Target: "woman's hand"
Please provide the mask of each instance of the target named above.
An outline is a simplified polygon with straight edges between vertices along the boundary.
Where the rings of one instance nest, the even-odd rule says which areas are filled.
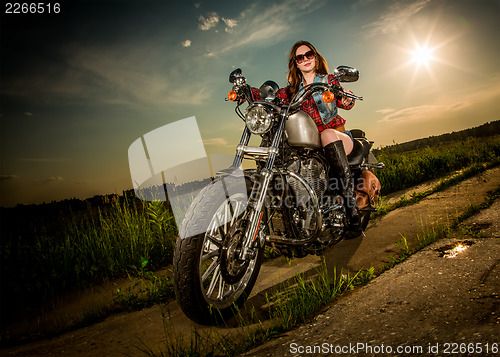
[[[342,96],[342,97],[341,101],[343,106],[347,108],[352,107],[354,104],[354,99],[350,98],[346,96]],[[353,94],[353,92],[349,90],[345,89],[344,90],[345,93]]]

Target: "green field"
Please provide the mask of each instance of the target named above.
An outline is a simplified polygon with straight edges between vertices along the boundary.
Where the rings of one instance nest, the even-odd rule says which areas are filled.
[[[473,164],[495,161],[500,154],[500,136],[485,138],[468,138],[462,141],[433,146],[401,153],[391,153],[391,147],[380,150],[377,154],[377,159],[386,164],[386,169],[375,172],[381,183],[383,196],[387,194],[413,186],[431,179],[439,178],[446,174],[469,166]]]

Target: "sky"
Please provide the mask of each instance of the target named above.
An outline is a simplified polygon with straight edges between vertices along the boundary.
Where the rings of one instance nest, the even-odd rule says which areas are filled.
[[[348,129],[362,128],[377,147],[469,128],[500,118],[500,0],[378,0],[154,1],[84,1],[61,1],[60,12],[48,14],[7,14],[4,7],[1,16],[0,109],[0,206],[47,202],[75,197],[83,199],[99,194],[119,193],[132,188],[128,159],[128,147],[144,134],[178,120],[195,116],[207,153],[233,154],[243,129],[243,123],[234,113],[234,104],[224,100],[231,87],[227,77],[234,68],[241,68],[249,84],[258,88],[265,80],[274,80],[282,87],[286,85],[288,51],[297,40],[309,40],[326,59],[331,71],[338,65],[350,65],[360,70],[360,81],[343,85],[364,98],[349,111],[340,111]]]

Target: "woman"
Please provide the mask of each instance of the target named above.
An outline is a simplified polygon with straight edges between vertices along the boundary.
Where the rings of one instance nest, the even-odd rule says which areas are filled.
[[[356,204],[354,186],[354,180],[348,165],[347,156],[352,150],[354,145],[351,133],[345,130],[345,121],[337,112],[337,108],[351,110],[355,101],[347,97],[337,99],[329,105],[323,102],[320,95],[313,95],[301,106],[302,110],[309,114],[316,124],[321,134],[321,140],[326,156],[330,163],[332,173],[341,180],[339,185],[345,204],[350,230],[355,231],[360,231],[360,215]],[[328,71],[328,67],[326,61],[318,52],[313,45],[306,41],[299,41],[293,45],[289,57],[288,86],[279,90],[276,96],[288,101],[306,85],[316,82],[320,82],[340,85]]]

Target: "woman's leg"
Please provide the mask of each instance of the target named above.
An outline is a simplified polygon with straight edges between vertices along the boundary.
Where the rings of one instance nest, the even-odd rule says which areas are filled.
[[[336,141],[341,140],[343,144],[346,155],[350,154],[353,148],[354,144],[351,138],[346,134],[342,132],[338,131],[334,129],[325,129],[321,134],[321,138],[322,146],[324,147],[329,144]]]
[[[324,149],[325,155],[331,166],[332,179],[339,179],[338,185],[340,192],[344,199],[344,204],[350,228],[349,230],[357,232],[361,230],[360,214],[356,203],[356,199],[354,183],[354,179],[349,167],[347,156],[352,150],[354,145],[353,141],[349,135],[332,129],[327,129],[322,132],[321,139]]]

